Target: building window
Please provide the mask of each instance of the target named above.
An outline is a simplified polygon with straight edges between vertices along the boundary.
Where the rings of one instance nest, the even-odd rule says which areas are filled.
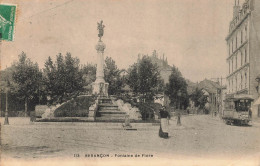
[[[234,50],[233,49],[233,38],[232,41],[232,54]]]
[[[247,88],[247,73],[245,71],[245,88]]]
[[[230,59],[228,62],[228,72],[230,75]]]
[[[235,66],[237,70],[237,63],[238,65],[237,60],[237,56],[239,55],[236,55],[236,66]]]
[[[228,81],[229,83],[228,90],[230,94],[230,80]]]
[[[241,31],[241,45],[243,42],[243,28]]]
[[[229,87],[228,90],[230,94],[231,92],[231,80],[229,78],[229,80],[228,84],[229,82],[228,87]]]
[[[232,60],[232,73],[233,71],[233,58]]]
[[[243,76],[241,72],[241,81],[240,88],[243,89]]]
[[[230,73],[230,59],[229,61],[229,75]]]
[[[245,27],[245,42],[247,39],[247,24]]]
[[[236,36],[236,50],[238,45],[237,40],[237,34]]]
[[[245,63],[247,63],[247,49],[245,47]]]
[[[238,90],[237,81],[237,75],[235,78],[235,90],[237,91]]]
[[[229,42],[229,57],[231,55],[231,51],[230,44]]]
[[[232,80],[232,85],[231,83],[232,89],[231,91],[233,92],[233,78]]]
[[[243,64],[243,52],[241,52],[241,67]]]

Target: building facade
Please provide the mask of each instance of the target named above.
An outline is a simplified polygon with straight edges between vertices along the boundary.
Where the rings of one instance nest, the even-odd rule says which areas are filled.
[[[164,53],[162,57],[157,54],[159,53],[155,50],[154,50],[151,56],[145,55],[143,55],[139,54],[138,57],[138,64],[140,60],[143,56],[145,56],[149,57],[152,63],[157,65],[158,67],[159,72],[160,70],[160,75],[162,79],[163,79],[165,84],[169,82],[169,77],[172,71],[172,67],[168,64],[167,57],[164,56]]]
[[[260,0],[245,0],[245,2],[240,5],[239,0],[235,0],[235,3],[233,9],[233,17],[230,23],[229,28],[229,32],[226,38],[227,45],[228,51],[228,55],[226,60],[228,65],[227,86],[227,97],[238,96],[247,96],[256,99],[258,98],[258,94],[256,89],[257,83],[256,78],[260,71],[260,33]],[[256,117],[260,115],[258,106],[252,107],[253,116]]]
[[[216,113],[221,113],[221,94],[222,86],[218,83],[220,82],[216,82],[206,79],[205,79],[198,84],[198,88],[201,89],[205,96],[207,96],[207,102],[205,106],[206,108],[212,115]]]

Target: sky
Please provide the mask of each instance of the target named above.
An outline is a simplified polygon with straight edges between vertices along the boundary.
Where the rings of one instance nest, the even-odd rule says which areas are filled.
[[[41,69],[44,67],[44,63],[49,55],[54,59],[59,52],[64,55],[69,52],[74,56],[80,59],[81,64],[96,63],[97,51],[96,53],[95,46],[98,41],[97,21],[103,20],[105,26],[104,33],[102,40],[106,44],[105,55],[113,58],[120,69],[127,68],[131,65],[136,62],[139,53],[152,55],[153,49],[157,51],[161,57],[164,53],[168,60],[168,64],[177,66],[184,77],[194,82],[200,81],[206,78],[208,79],[220,77],[226,78],[228,68],[226,63],[227,49],[225,38],[228,33],[229,23],[232,18],[234,0],[18,0],[2,0],[2,3],[6,3],[17,4],[17,14],[15,28],[15,38],[13,42],[2,41],[1,52],[1,63],[2,69],[10,66],[13,62],[18,60],[18,56],[23,50],[31,60],[38,63]]]

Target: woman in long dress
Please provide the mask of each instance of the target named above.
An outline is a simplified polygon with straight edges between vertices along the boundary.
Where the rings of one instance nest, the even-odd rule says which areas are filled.
[[[160,110],[159,114],[160,112],[161,121],[159,133],[159,136],[163,138],[168,138],[168,134],[169,130],[168,128],[169,124],[169,120],[170,116],[168,112],[167,112],[165,107],[164,107]]]

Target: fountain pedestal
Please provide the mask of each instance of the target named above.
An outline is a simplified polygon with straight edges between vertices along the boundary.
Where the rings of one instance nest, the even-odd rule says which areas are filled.
[[[106,46],[100,39],[96,46],[97,54],[97,64],[96,79],[94,83],[92,83],[92,93],[99,96],[104,96],[108,97],[108,88],[109,84],[105,82],[104,77],[104,51],[106,47]]]

